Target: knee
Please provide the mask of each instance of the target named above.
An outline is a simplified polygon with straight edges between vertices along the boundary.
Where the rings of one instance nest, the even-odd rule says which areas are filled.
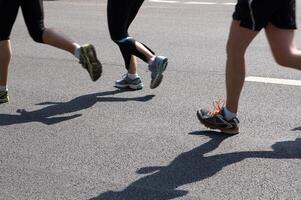
[[[31,37],[34,41],[39,43],[43,43],[43,34],[45,30],[45,28],[41,28],[37,29],[29,29],[29,33]]]
[[[293,58],[294,53],[292,53],[294,52],[289,50],[287,51],[283,51],[276,53],[273,54],[275,60],[278,65],[285,67],[290,67],[292,58]]]
[[[111,40],[115,43],[118,44],[118,39],[112,35],[110,35]]]
[[[119,47],[123,49],[124,48],[128,50],[132,50],[135,49],[135,41],[134,39],[130,37],[126,37],[122,38],[119,37],[118,39],[116,38],[115,37],[113,41],[119,46]]]
[[[288,64],[287,59],[281,56],[277,57],[279,56],[275,56],[274,58],[277,64],[281,66],[286,67]]]
[[[110,32],[110,37],[111,39],[114,43],[118,44],[118,42],[121,38],[122,39],[119,35],[114,33]]]
[[[124,39],[129,37],[129,35],[123,31],[117,30],[113,30],[109,29],[110,36],[111,40],[117,44],[121,43],[119,42],[123,40],[124,40]]]

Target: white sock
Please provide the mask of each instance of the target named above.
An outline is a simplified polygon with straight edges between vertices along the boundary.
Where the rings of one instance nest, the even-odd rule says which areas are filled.
[[[127,76],[132,80],[133,80],[139,77],[137,73],[136,74],[132,74],[128,73]]]
[[[0,85],[0,91],[8,91],[8,89],[7,85],[3,86]]]
[[[156,56],[153,56],[153,57],[149,59],[149,63],[147,63],[151,65],[154,61]]]
[[[74,56],[78,59],[80,59],[80,46],[79,46],[75,49],[74,54]]]
[[[223,107],[224,113],[224,115],[225,119],[229,121],[230,120],[237,116],[237,114],[230,111],[225,107]]]

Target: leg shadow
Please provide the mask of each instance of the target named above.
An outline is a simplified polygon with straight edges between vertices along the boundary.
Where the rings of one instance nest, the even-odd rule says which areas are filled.
[[[218,154],[210,156],[205,156],[203,155],[217,148],[221,143],[221,142],[230,137],[217,132],[211,131],[198,131],[190,133],[192,135],[204,135],[210,137],[209,141],[189,151],[182,153],[173,160],[166,166],[151,166],[142,168],[137,171],[138,174],[150,174],[137,180],[129,185],[123,191],[109,191],[101,194],[97,197],[91,199],[94,200],[141,200],[168,200],[187,195],[189,191],[178,190],[177,188],[184,185],[204,180],[211,177],[224,168],[230,165],[241,161],[248,158],[286,159],[301,159],[301,139],[299,138],[293,141],[278,142],[272,146],[273,151],[253,151],[235,152],[223,154]]]
[[[81,114],[73,114],[72,113],[80,111],[91,107],[95,104],[99,102],[125,102],[129,101],[146,102],[152,100],[154,97],[154,95],[147,95],[139,97],[126,98],[122,97],[114,97],[114,95],[125,92],[129,92],[129,90],[115,90],[111,91],[90,94],[77,97],[67,102],[43,102],[35,105],[39,105],[46,106],[44,108],[32,111],[27,111],[24,109],[19,109],[15,112],[19,113],[15,115],[5,114],[0,114],[0,126],[10,125],[24,123],[36,122],[40,122],[44,124],[50,125],[73,119],[81,116]],[[56,116],[59,115],[67,115],[72,114],[73,115],[65,116]]]

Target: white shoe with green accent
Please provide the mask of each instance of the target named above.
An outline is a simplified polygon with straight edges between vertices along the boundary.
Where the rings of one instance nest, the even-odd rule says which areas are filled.
[[[82,65],[88,72],[92,80],[92,81],[96,81],[101,76],[102,72],[102,65],[100,61],[98,60],[96,52],[94,46],[90,44],[86,44],[80,47],[80,56],[79,61]]]
[[[7,103],[9,100],[8,91],[0,91],[0,104],[5,103]]]

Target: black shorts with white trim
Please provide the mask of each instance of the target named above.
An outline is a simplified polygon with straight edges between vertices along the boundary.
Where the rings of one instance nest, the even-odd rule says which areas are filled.
[[[296,0],[238,0],[233,15],[233,19],[240,21],[240,26],[256,31],[260,31],[263,27],[264,28],[270,23],[279,28],[284,29],[297,29],[296,22]]]

